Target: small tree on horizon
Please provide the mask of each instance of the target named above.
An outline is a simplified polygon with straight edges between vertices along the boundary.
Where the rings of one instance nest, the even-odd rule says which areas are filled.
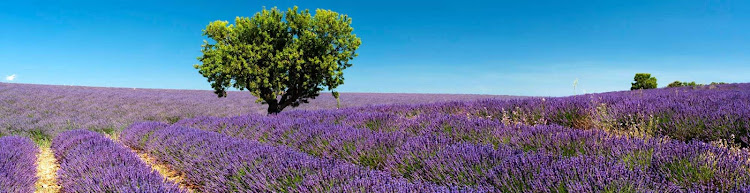
[[[355,52],[362,42],[353,32],[349,16],[318,8],[313,16],[309,10],[300,11],[295,5],[284,13],[275,7],[269,10],[265,9],[251,17],[237,17],[234,24],[230,24],[226,21],[213,21],[203,30],[203,34],[216,43],[203,42],[202,49],[203,55],[197,59],[203,64],[194,65],[201,75],[207,78],[218,97],[227,97],[226,89],[231,87],[241,90],[247,90],[259,99],[255,101],[268,106],[268,114],[275,114],[290,106],[295,107],[319,96],[320,91],[326,89],[331,91],[344,82],[343,70],[353,65],[349,61],[358,55]]]
[[[678,87],[682,87],[683,85],[683,83],[678,80],[676,81],[675,81],[667,85],[669,86],[666,87],[671,88]]]
[[[634,78],[634,82],[632,83],[631,90],[646,89],[650,89],[657,88],[657,80],[655,77],[651,77],[651,73],[636,73]]]
[[[694,81],[688,82],[675,81],[671,83],[666,87],[672,88],[677,87],[692,87],[701,86],[705,86],[705,84],[699,84]]]

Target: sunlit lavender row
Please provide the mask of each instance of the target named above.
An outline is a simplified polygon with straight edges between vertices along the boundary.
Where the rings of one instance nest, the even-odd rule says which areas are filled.
[[[317,157],[346,161],[357,165],[387,172],[397,177],[449,186],[480,187],[492,187],[491,191],[536,192],[557,188],[573,192],[588,191],[634,191],[638,192],[686,190],[693,191],[743,191],[750,183],[748,153],[744,151],[737,152],[698,142],[688,144],[676,140],[660,139],[646,139],[616,135],[597,129],[584,130],[552,125],[506,125],[497,120],[471,119],[464,116],[426,116],[427,119],[414,118],[414,122],[385,122],[377,126],[365,123],[366,127],[360,128],[344,125],[340,122],[331,123],[280,115],[275,117],[255,116],[244,116],[228,118],[199,118],[180,121],[175,124],[222,133],[231,136],[274,145],[283,145]],[[363,120],[379,119],[379,114],[360,114],[375,116],[368,118],[357,117]]]
[[[686,142],[696,140],[707,142],[722,141],[747,147],[750,142],[750,84],[733,84],[629,91],[581,95],[565,97],[467,101],[425,104],[380,105],[339,110],[305,111],[293,111],[282,113],[287,116],[341,124],[364,128],[392,130],[407,125],[410,129],[432,121],[435,116],[457,115],[475,119],[495,120],[507,124],[545,125],[553,124],[582,129],[596,128],[619,134],[650,137],[657,136],[665,136]]]
[[[106,133],[113,133],[135,122],[144,121],[176,122],[181,119],[199,116],[235,116],[245,114],[261,114],[267,112],[264,106],[253,102],[257,99],[246,92],[229,92],[228,98],[217,98],[213,91],[189,90],[140,89],[131,88],[113,88],[19,84],[0,83],[0,136],[9,135],[21,135],[28,136],[39,143],[49,142],[57,133],[68,130],[83,128]],[[387,94],[341,93],[341,107],[351,107],[372,104],[404,104],[492,98],[511,98],[507,96],[435,94]],[[327,93],[322,93],[320,97],[296,109],[336,109],[336,100]]]
[[[414,181],[410,182],[402,178],[393,177],[384,172],[372,170],[336,160],[315,158],[288,148],[261,144],[251,140],[241,140],[212,132],[182,127],[168,127],[168,125],[157,123],[137,123],[124,130],[121,139],[135,149],[143,149],[159,160],[168,164],[185,175],[186,183],[198,187],[198,191],[215,192],[480,192],[487,191],[480,188],[464,189]]]
[[[177,184],[167,181],[164,177],[138,158],[136,154],[127,148],[98,133],[86,130],[70,130],[62,133],[52,141],[51,147],[60,165],[57,178],[62,192],[186,192],[179,188]]]
[[[36,145],[30,140],[28,138],[12,136],[8,136],[4,137],[0,137],[0,192],[17,193],[24,193],[33,192],[35,188],[34,185],[37,179],[36,174],[36,159],[39,151]]]

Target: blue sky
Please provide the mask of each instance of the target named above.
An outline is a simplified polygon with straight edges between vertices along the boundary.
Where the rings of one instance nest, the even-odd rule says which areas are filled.
[[[635,72],[649,72],[658,78],[661,87],[675,80],[706,82],[750,82],[750,1],[703,0],[588,1],[255,1],[37,1],[0,1],[0,74],[5,82],[123,87],[195,89],[210,89],[209,83],[191,66],[198,63],[202,41],[201,30],[210,22],[216,20],[232,20],[237,16],[251,16],[265,6],[285,9],[295,5],[313,10],[317,8],[329,9],[351,16],[355,32],[363,42],[353,66],[345,71],[346,82],[338,90],[348,92],[466,93],[549,96],[573,95],[572,82],[578,78],[578,93],[628,90]],[[15,75],[12,81],[5,78]]]

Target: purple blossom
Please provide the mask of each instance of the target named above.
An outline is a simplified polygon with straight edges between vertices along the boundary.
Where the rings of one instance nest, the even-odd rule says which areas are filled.
[[[52,149],[60,164],[58,172],[58,182],[64,192],[185,192],[174,183],[168,181],[157,172],[153,170],[136,156],[134,152],[98,133],[86,130],[70,130],[62,133],[52,141]]]
[[[35,144],[30,140],[28,138],[15,136],[7,136],[3,137],[0,137],[0,192],[23,193],[34,192],[34,184],[37,180],[36,173],[36,159],[39,151]]]
[[[313,157],[286,147],[266,145],[253,141],[233,138],[217,133],[181,127],[169,127],[161,130],[157,124],[137,124],[125,130],[123,135],[134,135],[153,132],[148,138],[145,149],[158,159],[169,164],[175,169],[185,174],[187,183],[198,186],[201,191],[230,192],[296,192],[361,191],[380,190],[386,192],[425,191],[429,192],[470,191],[481,191],[481,189],[452,188],[419,182],[409,182],[405,179],[393,177],[384,172],[369,169],[333,159],[322,159]],[[148,125],[155,126],[151,131],[143,132]],[[124,138],[122,140],[136,140],[143,136]],[[137,144],[132,142],[126,142],[130,144]]]

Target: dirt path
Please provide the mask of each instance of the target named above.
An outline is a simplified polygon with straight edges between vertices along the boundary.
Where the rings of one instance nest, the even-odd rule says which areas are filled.
[[[59,168],[59,166],[50,147],[40,147],[41,152],[38,156],[37,161],[37,175],[38,179],[35,185],[37,193],[56,193],[60,191],[60,187],[57,183],[57,171]]]
[[[143,161],[151,167],[151,168],[159,173],[170,181],[177,183],[179,187],[190,192],[195,192],[196,187],[190,185],[184,182],[184,178],[178,171],[172,170],[169,166],[158,161],[152,157],[146,152],[141,151],[133,149],[123,144],[119,139],[119,133],[115,133],[117,134],[108,135],[109,138],[118,143],[130,149],[134,153]]]
[[[195,192],[197,187],[185,183],[185,178],[178,172],[172,169],[166,164],[161,163],[152,157],[148,155],[148,153],[141,151],[133,149],[124,144],[120,140],[120,133],[115,133],[106,136],[118,143],[119,143],[123,146],[127,147],[131,151],[137,155],[141,160],[150,166],[154,170],[166,178],[170,181],[177,183],[183,190],[187,190],[189,192]]]
[[[146,153],[141,151],[130,149],[137,154],[140,159],[146,163],[151,166],[151,168],[155,170],[161,174],[169,180],[174,182],[178,184],[181,188],[186,190],[190,192],[195,192],[196,187],[190,185],[186,183],[183,176],[179,172],[172,170],[169,166],[158,161],[154,158],[150,156]]]

